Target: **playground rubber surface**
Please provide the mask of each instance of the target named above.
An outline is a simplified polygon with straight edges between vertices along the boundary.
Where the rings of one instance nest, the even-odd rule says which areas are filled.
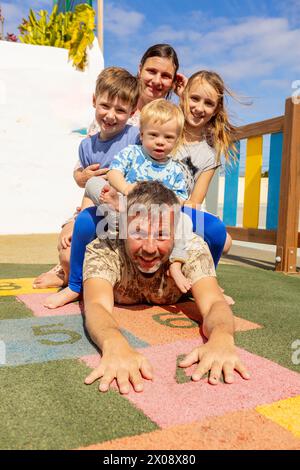
[[[55,310],[43,308],[43,301],[51,291],[32,290],[31,283],[35,276],[48,269],[49,264],[18,264],[7,261],[0,265],[0,418],[0,449],[143,449],[147,450],[178,449],[300,449],[300,329],[299,324],[300,278],[281,275],[272,271],[221,263],[218,269],[219,282],[228,294],[234,297],[236,303],[233,308],[236,324],[236,343],[241,357],[251,374],[251,380],[245,381],[236,373],[234,385],[220,383],[216,386],[209,385],[206,377],[196,384],[189,379],[194,367],[185,370],[178,367],[179,359],[202,342],[201,326],[195,322],[195,303],[188,301],[170,306],[117,306],[113,312],[128,341],[151,361],[155,372],[154,382],[145,381],[144,393],[131,392],[121,396],[114,386],[108,393],[100,394],[97,383],[88,386],[83,383],[86,376],[100,361],[99,353],[87,335],[84,325],[84,305],[78,302]]]

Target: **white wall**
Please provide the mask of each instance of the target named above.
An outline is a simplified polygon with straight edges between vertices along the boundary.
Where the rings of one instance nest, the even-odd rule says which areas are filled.
[[[78,156],[78,147],[82,138],[77,134],[73,134],[72,130],[88,126],[93,118],[92,96],[97,76],[104,67],[103,56],[95,39],[93,48],[89,52],[89,68],[84,72],[78,72],[68,61],[68,50],[0,41],[0,234],[43,233],[59,231],[62,221],[71,214],[76,206],[80,204],[83,189],[77,187],[72,177],[72,171]]]

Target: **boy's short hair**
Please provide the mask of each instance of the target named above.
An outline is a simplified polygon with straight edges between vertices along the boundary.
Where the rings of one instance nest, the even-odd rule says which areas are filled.
[[[171,120],[175,118],[177,122],[179,130],[181,135],[183,130],[184,124],[184,116],[182,110],[177,106],[169,101],[162,99],[154,100],[143,107],[140,116],[140,129],[142,130],[145,125],[150,122],[161,124],[164,124]]]
[[[98,77],[96,82],[95,95],[96,98],[107,92],[110,99],[118,98],[127,103],[133,108],[131,109],[136,109],[139,97],[139,82],[138,78],[132,75],[131,73],[124,69],[119,67],[107,67],[100,73]]]

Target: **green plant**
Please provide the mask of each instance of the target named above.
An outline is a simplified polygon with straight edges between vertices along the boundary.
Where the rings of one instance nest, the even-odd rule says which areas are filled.
[[[75,7],[75,12],[57,13],[58,7],[55,5],[48,19],[48,12],[42,9],[39,13],[35,13],[31,8],[28,19],[23,19],[23,23],[19,26],[20,36],[19,38],[22,43],[56,47],[69,49],[69,59],[72,59],[74,66],[83,71],[87,63],[87,48],[90,47],[94,40],[95,18],[95,12],[93,8],[86,4],[80,4]]]

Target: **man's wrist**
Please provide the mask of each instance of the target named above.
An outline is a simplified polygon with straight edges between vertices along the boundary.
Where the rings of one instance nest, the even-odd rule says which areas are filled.
[[[110,330],[112,331],[107,332],[106,338],[103,340],[101,349],[103,354],[104,353],[110,353],[121,350],[121,349],[126,348],[130,349],[130,345],[119,330],[115,328],[114,328]]]
[[[209,341],[212,342],[219,342],[225,345],[225,344],[229,345],[234,346],[234,332],[230,331],[230,327],[227,325],[219,325],[221,326],[216,326],[211,333],[209,337]]]

